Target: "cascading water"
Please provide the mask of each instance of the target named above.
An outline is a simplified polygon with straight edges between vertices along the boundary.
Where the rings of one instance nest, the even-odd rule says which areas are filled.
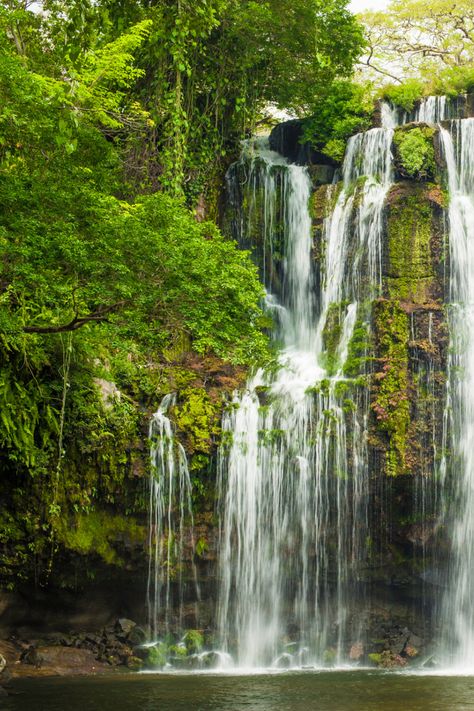
[[[448,666],[471,673],[474,669],[474,396],[474,118],[464,119],[464,100],[451,101],[442,96],[432,96],[423,100],[414,112],[397,117],[399,123],[419,121],[438,125],[441,143],[446,163],[449,195],[448,228],[450,279],[448,313],[450,341],[446,400],[444,412],[444,446],[439,471],[442,487],[443,513],[451,538],[451,553],[447,569],[444,594],[440,610],[441,644],[441,657]],[[446,455],[447,446],[451,448],[450,467]],[[440,125],[450,120],[449,129]]]
[[[445,96],[429,96],[420,100],[417,106],[411,111],[407,111],[394,107],[393,110],[396,125],[401,125],[413,122],[419,122],[431,124],[438,124],[445,120],[457,118],[462,116],[463,108],[463,103],[458,99],[450,99]]]
[[[194,543],[192,501],[192,488],[185,451],[181,445],[176,442],[170,420],[167,416],[168,409],[175,403],[175,394],[168,394],[163,399],[158,410],[151,419],[149,429],[151,470],[149,485],[149,548],[150,552],[147,591],[148,621],[151,639],[156,640],[159,636],[168,632],[172,621],[174,628],[183,628],[183,603],[184,581],[182,575],[185,544],[188,539],[190,551],[194,552]],[[199,600],[199,590],[194,569],[194,586]]]
[[[446,160],[450,198],[449,209],[450,296],[449,315],[451,342],[448,370],[448,411],[450,422],[451,444],[454,460],[457,464],[453,477],[454,493],[448,520],[453,530],[452,553],[443,610],[443,618],[449,663],[470,672],[474,671],[474,409],[474,118],[452,121],[450,129],[441,129],[440,134]]]
[[[268,299],[276,324],[274,337],[282,345],[277,370],[258,371],[223,420],[224,440],[232,443],[220,453],[219,476],[220,523],[218,630],[223,649],[233,652],[240,666],[319,664],[329,657],[338,663],[347,658],[348,646],[359,639],[360,632],[353,606],[358,570],[364,559],[367,530],[367,426],[368,414],[367,389],[354,387],[350,354],[354,336],[368,335],[367,300],[379,294],[381,279],[382,208],[391,182],[391,145],[395,117],[384,107],[384,126],[356,136],[349,141],[343,168],[343,184],[329,189],[335,207],[324,223],[321,251],[324,255],[318,291],[313,258],[313,239],[309,209],[311,186],[307,168],[290,164],[258,143],[245,179],[252,190],[246,201],[251,207],[257,205],[256,187],[263,191],[263,242],[273,255],[278,211],[283,227],[280,237],[281,262],[280,273],[273,263],[263,272],[267,289],[277,286],[277,293]],[[240,222],[242,244],[247,242],[251,218],[245,216]]]

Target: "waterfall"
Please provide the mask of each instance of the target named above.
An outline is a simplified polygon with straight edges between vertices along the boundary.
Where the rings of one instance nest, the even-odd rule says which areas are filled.
[[[220,522],[218,632],[223,650],[233,653],[240,666],[316,664],[347,659],[350,643],[359,641],[361,621],[355,610],[358,571],[366,556],[368,480],[367,452],[368,390],[358,387],[350,377],[366,373],[366,366],[354,374],[348,366],[354,336],[368,335],[367,301],[380,293],[381,270],[382,209],[392,178],[390,149],[395,121],[391,111],[384,109],[385,125],[350,138],[344,163],[342,185],[330,187],[327,201],[335,203],[323,226],[321,275],[316,279],[313,238],[310,213],[311,185],[306,167],[287,164],[281,156],[270,151],[262,141],[245,146],[246,169],[241,161],[229,178],[234,196],[243,188],[231,183],[244,175],[247,211],[237,220],[241,244],[248,245],[256,221],[260,227],[259,237],[271,259],[263,271],[266,288],[276,287],[267,300],[275,319],[274,337],[281,346],[277,369],[260,370],[250,379],[244,392],[234,396],[232,406],[222,419],[223,439],[219,461],[218,490]],[[260,222],[252,212],[258,203],[257,189],[261,190]],[[336,342],[330,344],[328,334],[337,332]],[[278,252],[282,262],[274,261]]]
[[[474,668],[474,414],[474,118],[452,121],[450,129],[441,129],[441,138],[447,165],[450,198],[449,213],[450,294],[449,317],[451,342],[448,369],[448,400],[452,449],[454,454],[453,479],[454,493],[448,521],[453,531],[452,552],[443,611],[446,640],[451,663],[472,672]]]
[[[147,592],[148,623],[152,641],[168,632],[172,621],[174,627],[183,628],[183,611],[185,582],[183,576],[185,549],[192,556],[195,548],[194,541],[194,525],[192,507],[192,488],[185,450],[175,439],[171,422],[166,414],[171,406],[175,404],[176,394],[168,394],[163,399],[157,411],[151,419],[149,429],[151,471],[149,481],[149,562]],[[196,571],[193,565],[195,594],[199,598]]]
[[[415,112],[415,116],[414,121],[436,124],[448,118],[449,114],[450,105],[446,96],[429,96],[422,100]]]
[[[451,119],[462,118],[464,113],[464,98],[451,98],[444,96],[427,96],[420,100],[413,110],[409,111],[405,111],[396,107],[392,107],[392,114],[394,118],[395,125],[402,125],[414,122],[421,122],[435,125]]]

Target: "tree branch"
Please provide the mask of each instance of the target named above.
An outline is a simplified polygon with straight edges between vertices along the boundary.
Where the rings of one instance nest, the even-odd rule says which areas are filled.
[[[76,313],[74,317],[69,323],[55,326],[27,326],[22,329],[25,333],[29,333],[48,334],[70,332],[74,331],[91,322],[108,322],[107,315],[123,306],[127,302],[121,301],[109,306],[101,308],[84,316],[80,316]]]

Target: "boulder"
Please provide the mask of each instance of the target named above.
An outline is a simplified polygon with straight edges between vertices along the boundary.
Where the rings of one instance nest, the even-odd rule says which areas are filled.
[[[128,618],[121,618],[116,621],[114,626],[114,630],[119,638],[126,638],[130,634],[134,627],[136,627],[136,623]]]
[[[146,633],[142,628],[137,625],[135,625],[131,630],[127,636],[127,642],[133,645],[140,645],[146,642],[147,637]]]
[[[6,660],[4,656],[0,653],[0,694],[4,685],[8,684],[11,678],[11,673]]]
[[[304,120],[300,119],[293,119],[288,121],[281,123],[274,127],[270,134],[269,139],[270,148],[287,158],[289,162],[301,165],[309,165],[321,168],[324,166],[329,169],[321,172],[321,180],[324,176],[325,182],[330,182],[334,174],[334,170],[337,165],[335,161],[319,151],[315,150],[310,143],[300,143],[304,128]]]

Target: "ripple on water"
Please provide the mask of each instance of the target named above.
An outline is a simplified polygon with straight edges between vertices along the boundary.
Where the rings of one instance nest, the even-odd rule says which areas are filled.
[[[262,670],[260,674],[245,675],[232,672],[187,674],[120,675],[109,677],[35,679],[16,681],[13,686],[14,695],[5,700],[5,711],[227,711],[382,711],[466,711],[474,708],[474,677],[443,675],[439,672],[426,674],[380,672],[376,670],[352,671],[303,671],[283,672]]]

